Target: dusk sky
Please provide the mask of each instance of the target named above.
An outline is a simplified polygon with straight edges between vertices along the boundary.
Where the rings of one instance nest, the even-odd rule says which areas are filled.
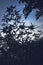
[[[43,4],[43,0],[4,0],[0,0],[0,65],[43,65]],[[21,3],[18,2],[20,1]],[[42,16],[40,16],[41,14]],[[27,19],[26,17],[27,15]],[[38,18],[39,15],[39,19]],[[37,18],[38,20],[36,20]]]
[[[0,26],[2,22],[1,20],[4,14],[5,14],[6,8],[7,7],[9,7],[11,5],[16,5],[17,6],[17,10],[22,10],[25,5],[23,4],[18,4],[18,0],[0,0]],[[36,10],[33,10],[30,14],[25,21],[28,25],[29,23],[33,22],[31,23],[38,25],[36,26],[41,25],[40,28],[43,29],[43,16],[41,17],[39,18],[41,19],[36,20],[35,18],[35,14]],[[24,20],[24,17],[21,18]]]

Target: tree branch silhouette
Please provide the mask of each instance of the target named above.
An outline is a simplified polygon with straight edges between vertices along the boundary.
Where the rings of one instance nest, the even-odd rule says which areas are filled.
[[[36,15],[34,16],[36,16],[36,20],[40,18],[39,17],[43,15],[43,1],[41,0],[19,0],[19,3],[26,3],[24,9],[23,8],[23,13],[26,19],[27,17],[30,13],[31,13],[33,9],[38,9],[38,11],[36,11]]]

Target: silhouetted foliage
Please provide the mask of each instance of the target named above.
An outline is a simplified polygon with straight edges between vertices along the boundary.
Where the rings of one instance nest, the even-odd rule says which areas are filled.
[[[23,2],[21,3],[26,3],[24,9],[23,8],[23,13],[26,19],[28,15],[29,14],[31,13],[33,9],[38,9],[38,11],[36,11],[36,19],[39,19],[40,16],[43,15],[43,0],[19,0],[19,3]]]
[[[35,27],[31,22],[31,25],[30,26],[26,26],[25,23],[20,21],[21,19],[21,14],[20,16],[19,11],[17,11],[15,6],[11,6],[9,7],[8,7],[6,11],[6,16],[5,14],[2,20],[3,20],[3,25],[2,23],[3,28],[1,32],[0,39],[1,44],[0,42],[1,46],[0,44],[0,65],[4,65],[2,64],[7,65],[5,64],[10,65],[30,65],[28,64],[32,65],[33,64],[34,65],[35,63],[33,62],[36,62],[37,65],[37,61],[39,64],[41,62],[40,59],[43,58],[43,57],[42,53],[41,50],[43,49],[43,44],[40,42],[43,42],[43,37],[41,40],[40,38],[41,32],[39,29],[36,34],[36,32],[34,32],[34,35],[32,31],[35,31],[33,30],[37,28],[37,26]],[[32,40],[30,36],[28,35],[30,35],[33,34],[33,35],[31,36],[36,38]],[[41,53],[39,56],[37,55],[37,57],[35,57],[38,51],[39,53],[38,54],[41,52]],[[25,39],[25,37],[23,39],[23,34],[25,36],[25,33],[27,35]],[[6,35],[2,36],[1,35],[3,34],[2,33]],[[19,32],[19,33],[16,32],[20,31]],[[39,46],[40,44],[41,46],[42,47]],[[40,52],[39,50],[40,48]],[[35,53],[36,50],[36,54]],[[42,55],[41,57],[40,55],[41,55]],[[39,63],[38,61],[39,59]]]

